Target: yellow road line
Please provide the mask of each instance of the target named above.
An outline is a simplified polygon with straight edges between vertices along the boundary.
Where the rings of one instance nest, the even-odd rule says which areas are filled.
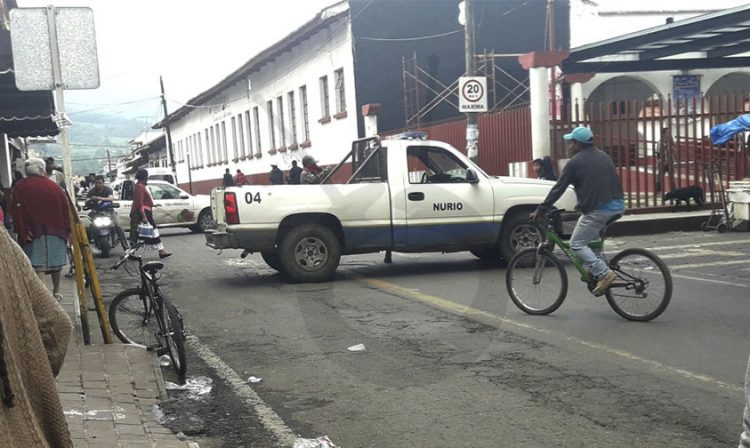
[[[449,313],[476,320],[493,325],[509,325],[554,337],[557,340],[563,340],[645,365],[655,370],[666,372],[691,380],[707,384],[741,394],[745,389],[736,385],[720,381],[710,376],[696,373],[670,366],[657,361],[647,359],[629,352],[561,333],[505,318],[489,312],[453,302],[449,300],[403,287],[381,280],[370,278],[361,278],[357,280],[371,287],[396,296],[420,302]]]

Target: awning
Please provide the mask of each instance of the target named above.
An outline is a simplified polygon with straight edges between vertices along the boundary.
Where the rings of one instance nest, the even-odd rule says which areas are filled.
[[[562,64],[563,72],[567,75],[577,73],[611,73],[666,70],[678,70],[745,67],[750,66],[750,57],[742,55],[750,51],[750,5],[743,5],[738,7],[674,22],[598,42],[572,49]]]
[[[0,133],[4,133],[11,137],[34,137],[53,136],[58,134],[59,130],[53,119],[55,110],[52,93],[48,91],[23,92],[18,90],[15,85],[15,76],[13,72],[13,64],[10,40],[10,32],[0,26]]]

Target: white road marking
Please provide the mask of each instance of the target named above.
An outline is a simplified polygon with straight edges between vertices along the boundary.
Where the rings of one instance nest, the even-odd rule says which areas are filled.
[[[731,282],[720,280],[709,279],[690,276],[672,273],[672,278],[681,278],[690,280],[706,282],[718,284],[722,284],[730,286],[743,287],[748,287],[748,284]]]
[[[684,269],[692,269],[708,267],[725,266],[733,265],[746,264],[750,263],[750,259],[745,259],[741,260],[721,261],[712,262],[698,263],[669,266],[671,270]]]
[[[275,437],[281,446],[292,446],[297,438],[295,434],[287,425],[257,394],[233,369],[222,360],[209,348],[200,342],[196,336],[189,336],[186,341],[189,347],[194,350],[203,361],[221,378],[230,386],[241,400],[254,409],[264,427]]]
[[[404,299],[419,301],[440,310],[466,318],[479,320],[484,323],[497,326],[505,324],[551,336],[557,340],[563,340],[643,364],[654,370],[667,372],[688,379],[704,383],[737,393],[742,393],[744,389],[736,385],[724,382],[707,375],[700,374],[667,365],[660,362],[641,357],[629,352],[555,331],[537,327],[526,323],[519,322],[478,309],[453,302],[449,300],[426,294],[377,279],[369,278],[360,278],[359,281],[371,287]]]
[[[673,253],[660,255],[660,259],[672,259],[699,257],[713,256],[730,257],[746,257],[749,255],[741,252],[718,251],[702,249],[691,249],[686,250],[685,252],[677,253]]]
[[[655,251],[659,251],[675,249],[694,248],[701,248],[709,246],[736,245],[750,243],[750,239],[744,239],[740,240],[732,240],[711,242],[699,243],[686,244],[680,245],[666,246],[646,247],[647,250]]]

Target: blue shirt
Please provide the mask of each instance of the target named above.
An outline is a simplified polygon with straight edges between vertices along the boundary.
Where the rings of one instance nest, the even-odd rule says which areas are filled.
[[[605,204],[598,209],[598,211],[617,212],[623,212],[625,209],[624,198],[616,198]]]

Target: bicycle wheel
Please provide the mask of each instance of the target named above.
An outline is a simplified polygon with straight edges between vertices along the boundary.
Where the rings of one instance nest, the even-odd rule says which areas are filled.
[[[170,302],[162,297],[163,304],[162,309],[162,319],[164,330],[163,334],[171,361],[181,383],[184,383],[187,368],[185,351],[184,346],[184,335],[182,325],[182,320],[176,307]]]
[[[555,256],[547,252],[537,253],[537,248],[530,248],[518,252],[509,262],[506,273],[506,283],[508,294],[517,307],[528,314],[537,315],[544,315],[552,313],[560,307],[566,297],[568,285],[567,273],[561,261]]]
[[[149,300],[142,292],[140,288],[132,288],[119,293],[112,301],[109,308],[109,319],[114,334],[124,343],[135,345],[149,349],[157,348],[162,346],[161,334]]]
[[[670,271],[663,261],[656,255],[644,249],[632,248],[623,251],[614,256],[610,262],[610,267],[618,278],[605,292],[608,303],[616,313],[626,319],[634,321],[650,321],[663,313],[671,300],[673,285]]]

